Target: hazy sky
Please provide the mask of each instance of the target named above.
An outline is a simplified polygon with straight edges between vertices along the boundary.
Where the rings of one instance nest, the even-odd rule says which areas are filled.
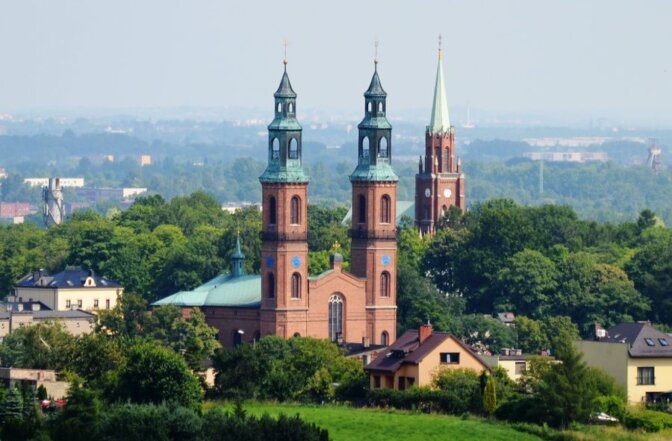
[[[445,53],[444,65],[450,105],[486,109],[498,112],[539,112],[610,117],[636,121],[651,119],[672,123],[672,1],[577,0],[483,1],[398,1],[332,0],[292,1],[54,0],[0,0],[0,111],[20,108],[75,107],[272,106],[271,99],[282,73],[283,37],[288,39],[289,74],[299,97],[299,108],[359,110],[373,69],[373,40],[380,39],[380,76],[389,95],[388,114],[396,110],[429,107],[436,68],[437,34],[443,34]]]

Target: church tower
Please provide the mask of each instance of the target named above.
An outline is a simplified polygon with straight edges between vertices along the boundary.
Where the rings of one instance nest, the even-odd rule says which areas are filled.
[[[365,116],[359,125],[358,148],[358,165],[350,177],[352,186],[351,271],[354,275],[366,279],[366,335],[372,344],[389,344],[396,339],[396,270],[397,259],[396,228],[396,193],[398,177],[392,168],[391,126],[386,117],[386,93],[382,87],[378,73],[376,59],[374,73],[368,90],[364,93],[365,101]]]
[[[430,122],[426,129],[426,147],[424,161],[421,156],[419,163],[419,171],[416,177],[415,200],[415,223],[422,234],[434,234],[441,219],[451,206],[456,206],[464,211],[466,206],[465,195],[465,177],[461,170],[460,162],[455,153],[455,131],[450,122],[447,103],[442,63],[442,50],[439,42],[438,63],[433,104]]]
[[[271,334],[287,338],[296,334],[306,335],[306,319],[308,306],[308,269],[307,216],[308,178],[302,166],[302,127],[296,119],[296,94],[292,88],[287,72],[285,59],[285,69],[279,86],[275,94],[275,116],[268,128],[268,166],[259,179],[262,186],[262,235],[261,266],[262,286],[260,320],[260,332],[262,337]]]

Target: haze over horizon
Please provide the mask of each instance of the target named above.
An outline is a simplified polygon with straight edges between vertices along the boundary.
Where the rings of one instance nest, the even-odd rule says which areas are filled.
[[[508,1],[440,2],[421,1],[398,4],[377,0],[363,3],[350,0],[334,3],[291,1],[287,2],[147,1],[85,2],[73,0],[31,1],[0,3],[0,39],[3,67],[0,71],[0,112],[46,108],[75,108],[268,107],[281,75],[284,37],[288,39],[288,71],[299,97],[298,110],[313,108],[360,113],[363,95],[373,70],[373,40],[380,40],[379,67],[382,82],[389,95],[389,112],[417,109],[423,111],[430,106],[436,68],[437,34],[443,34],[446,83],[454,124],[463,116],[453,110],[466,107],[502,114],[541,114],[564,118],[609,118],[636,123],[650,122],[672,126],[672,64],[666,43],[672,40],[672,30],[666,20],[672,15],[672,3],[660,0],[646,2],[569,0],[562,2]]]

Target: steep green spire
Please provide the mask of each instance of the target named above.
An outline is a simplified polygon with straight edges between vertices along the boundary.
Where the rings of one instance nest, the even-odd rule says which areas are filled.
[[[385,115],[387,94],[383,88],[377,70],[377,59],[375,63],[376,67],[368,89],[364,92],[365,102],[365,116],[358,126],[359,131],[358,150],[358,165],[350,177],[350,181],[397,181],[398,177],[391,166],[392,155],[391,142],[391,131],[392,127]]]
[[[275,102],[275,116],[268,128],[269,135],[268,142],[268,166],[260,178],[261,183],[286,182],[308,182],[309,179],[302,166],[302,127],[296,119],[296,94],[291,85],[287,72],[285,63],[285,68],[281,81],[277,90],[274,94]]]
[[[231,257],[231,269],[232,267],[231,276],[234,277],[239,277],[245,274],[243,264],[245,257],[241,250],[240,236],[238,232],[236,240],[236,245],[235,250]]]
[[[432,133],[440,133],[450,130],[450,121],[446,96],[444,77],[442,63],[442,51],[440,47],[439,48],[438,65],[435,85],[432,112],[430,122],[427,128],[428,131]]]

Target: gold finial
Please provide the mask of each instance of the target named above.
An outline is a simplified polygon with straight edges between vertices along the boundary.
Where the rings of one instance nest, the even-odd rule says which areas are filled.
[[[442,57],[442,36],[443,35],[439,34],[438,39],[438,52],[439,58],[441,61]]]
[[[337,240],[333,243],[332,247],[332,251],[336,251],[340,250],[341,246],[338,240]]]
[[[374,63],[377,67],[378,61],[378,52],[379,42],[380,41],[376,40],[374,42]]]
[[[283,41],[284,51],[284,55],[283,64],[286,66],[288,64],[287,57],[287,51],[288,41],[286,38]]]

